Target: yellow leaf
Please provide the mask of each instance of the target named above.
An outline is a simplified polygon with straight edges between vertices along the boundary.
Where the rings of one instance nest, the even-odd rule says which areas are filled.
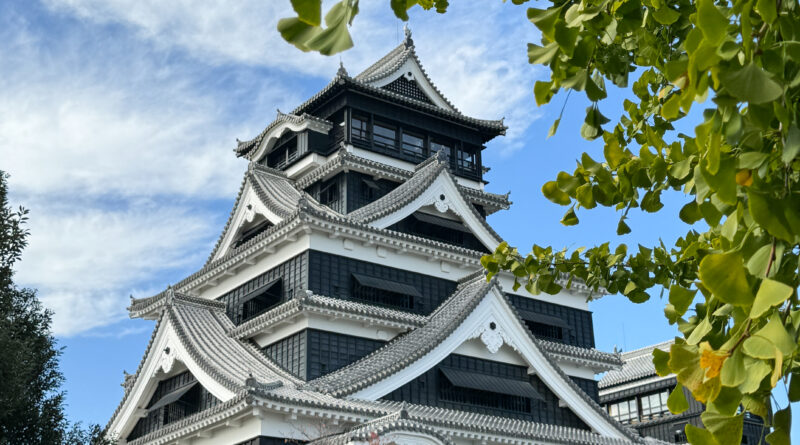
[[[728,352],[718,351],[713,350],[713,349],[708,342],[704,342],[699,345],[701,354],[700,361],[700,367],[705,369],[705,379],[711,379],[719,376],[723,365],[725,361],[730,355]]]
[[[738,171],[735,178],[738,185],[745,187],[751,186],[753,182],[752,175],[752,171],[748,169],[744,169]]]

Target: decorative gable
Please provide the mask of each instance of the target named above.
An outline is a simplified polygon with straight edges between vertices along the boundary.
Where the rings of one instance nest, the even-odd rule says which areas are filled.
[[[429,97],[424,93],[417,82],[413,80],[413,76],[404,76],[406,75],[399,77],[390,83],[382,87],[383,89],[417,100],[427,103],[433,104]]]

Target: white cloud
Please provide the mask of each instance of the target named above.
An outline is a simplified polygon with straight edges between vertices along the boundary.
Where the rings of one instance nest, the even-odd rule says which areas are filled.
[[[34,202],[29,204],[31,215],[29,227],[31,231],[30,243],[17,270],[16,280],[22,284],[34,283],[45,305],[55,311],[53,330],[58,335],[70,335],[114,322],[124,317],[129,295],[148,296],[169,284],[157,282],[172,274],[189,271],[203,260],[209,251],[215,220],[204,211],[188,207],[172,208],[145,202],[137,202],[122,210],[105,210],[91,209],[75,212],[74,208],[83,204],[78,202],[58,206]]]

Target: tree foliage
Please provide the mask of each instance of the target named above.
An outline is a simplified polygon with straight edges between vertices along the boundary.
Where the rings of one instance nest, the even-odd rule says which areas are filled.
[[[52,313],[41,305],[34,290],[17,287],[13,281],[13,266],[20,258],[29,234],[25,226],[28,211],[22,208],[14,210],[9,206],[7,196],[7,175],[0,170],[0,356],[0,445],[11,444],[49,445],[62,443],[71,445],[111,443],[104,439],[101,429],[95,424],[85,431],[80,424],[70,425],[64,417],[63,393],[59,388],[64,379],[58,368],[58,359],[61,354],[50,331]]]
[[[481,260],[490,277],[504,269],[515,275],[515,287],[523,286],[532,293],[556,293],[579,278],[597,292],[621,293],[636,304],[648,300],[657,288],[669,291],[664,313],[685,337],[677,339],[669,352],[653,351],[659,375],[676,374],[680,384],[670,397],[670,410],[680,412],[688,408],[681,386],[705,403],[704,429],[689,426],[686,432],[691,444],[740,443],[744,413],[739,408],[767,418],[770,394],[780,380],[789,381],[789,401],[800,401],[800,300],[797,292],[800,266],[800,11],[796,0],[552,0],[526,9],[528,19],[542,32],[542,42],[528,44],[528,62],[550,67],[550,80],[535,82],[534,93],[538,105],[547,104],[560,89],[582,93],[591,101],[580,134],[588,140],[602,140],[604,152],[595,155],[584,153],[572,172],[563,171],[542,186],[543,194],[554,203],[569,207],[560,222],[577,226],[579,210],[605,206],[621,212],[616,232],[621,236],[632,231],[626,222],[629,210],[637,208],[653,214],[662,210],[661,194],[681,192],[688,198],[676,217],[687,225],[687,232],[670,247],[662,243],[651,247],[606,244],[570,252],[537,246],[525,255],[504,243]],[[624,115],[613,123],[600,112],[607,94],[607,82],[632,93],[633,99],[624,99]],[[769,444],[789,444],[790,406],[774,413]],[[443,13],[446,1],[390,1],[397,18],[407,19],[406,10],[417,4]],[[302,19],[321,7],[319,1],[292,1],[300,21],[313,30],[320,22]],[[694,134],[678,133],[672,123],[685,118],[693,108]],[[345,0],[336,6],[350,8],[350,22],[357,10],[357,1]],[[282,34],[303,49],[320,50],[316,43],[302,48],[296,35]],[[344,43],[347,25],[333,25]]]

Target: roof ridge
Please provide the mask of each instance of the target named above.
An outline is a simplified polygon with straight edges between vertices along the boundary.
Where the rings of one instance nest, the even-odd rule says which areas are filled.
[[[625,352],[621,352],[623,360],[635,358],[643,356],[647,353],[652,351],[657,348],[659,349],[663,349],[663,347],[669,346],[675,343],[675,339],[671,339],[656,344],[650,345],[629,351]]]

